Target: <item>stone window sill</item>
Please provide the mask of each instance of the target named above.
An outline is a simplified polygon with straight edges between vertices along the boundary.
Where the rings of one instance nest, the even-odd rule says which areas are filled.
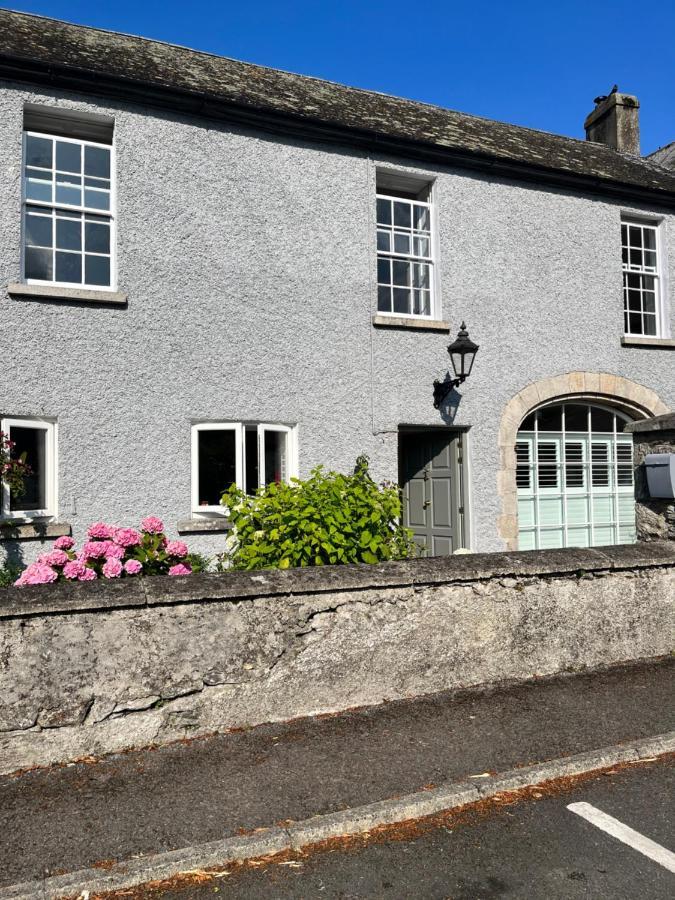
[[[219,533],[231,531],[232,527],[230,521],[224,518],[192,518],[177,521],[177,530],[179,534]]]
[[[71,524],[64,522],[19,522],[13,523],[0,521],[0,541],[23,540],[35,539],[40,540],[49,539],[71,535]]]
[[[53,285],[37,285],[18,283],[10,283],[7,290],[10,297],[18,299],[47,300],[65,301],[122,307],[127,305],[128,295],[125,293],[110,291],[62,287]]]
[[[372,322],[375,327],[379,327],[394,328],[406,330],[425,330],[449,333],[450,327],[448,322],[440,320],[434,320],[421,317],[402,317],[382,315],[372,315]]]
[[[621,339],[622,346],[633,347],[655,347],[675,349],[675,340],[666,338],[627,336],[623,336]]]

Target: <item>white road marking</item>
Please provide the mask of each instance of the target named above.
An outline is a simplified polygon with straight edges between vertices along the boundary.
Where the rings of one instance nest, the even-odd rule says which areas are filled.
[[[579,802],[566,806],[569,810],[584,818],[592,824],[656,862],[671,872],[675,874],[675,854],[616,819],[587,803]]]

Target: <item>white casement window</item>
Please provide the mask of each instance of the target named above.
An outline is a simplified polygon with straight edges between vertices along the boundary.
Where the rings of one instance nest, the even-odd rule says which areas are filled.
[[[624,314],[625,335],[646,336],[663,336],[663,322],[659,224],[640,220],[624,218],[621,225]]]
[[[272,483],[287,482],[297,472],[295,429],[285,425],[261,423],[196,423],[192,428],[192,512],[209,514],[225,512],[220,503],[223,493],[233,484],[253,495],[259,487]]]
[[[596,405],[570,402],[542,408],[525,419],[518,433],[516,447],[516,481],[518,504],[519,550],[594,546],[636,542],[632,435],[622,433],[628,418],[614,410]]]
[[[23,276],[26,283],[102,289],[113,289],[115,281],[114,248],[114,162],[112,145],[27,131],[24,135],[23,171]]]
[[[398,316],[434,317],[434,245],[432,229],[432,202],[392,194],[377,192],[377,307],[379,313]]]
[[[34,419],[12,418],[0,418],[0,428],[9,440],[13,442],[12,456],[19,458],[25,453],[25,459],[31,471],[24,481],[24,492],[18,495],[14,495],[7,484],[3,483],[0,500],[0,519],[26,519],[43,518],[55,516],[57,511],[56,426],[53,422]]]

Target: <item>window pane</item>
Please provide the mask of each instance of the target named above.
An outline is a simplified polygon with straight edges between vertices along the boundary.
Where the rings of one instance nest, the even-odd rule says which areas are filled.
[[[410,264],[404,261],[394,260],[393,263],[393,285],[408,286],[410,283]]]
[[[578,432],[581,431],[588,432],[588,407],[580,404],[565,404],[565,430]]]
[[[38,249],[30,247],[26,247],[25,252],[25,277],[29,279],[52,280],[52,250]]]
[[[413,244],[413,253],[418,256],[425,257],[430,257],[430,242],[428,237],[415,237]]]
[[[81,151],[83,147],[79,144],[56,141],[56,169],[63,171],[77,173],[81,173]]]
[[[60,249],[77,250],[81,250],[81,222],[77,220],[56,218],[56,247]]]
[[[264,438],[265,463],[264,478],[264,484],[279,483],[287,480],[287,434],[282,432],[270,431],[264,431]]]
[[[85,249],[90,252],[99,253],[110,253],[110,227],[106,224],[95,222],[85,221]]]
[[[392,307],[391,304],[391,287],[379,285],[378,288],[378,310],[382,312],[390,312]]]
[[[52,202],[52,184],[50,180],[44,180],[40,178],[29,177],[26,182],[26,199],[44,202]]]
[[[108,257],[103,257],[86,255],[85,260],[85,283],[91,285],[110,286],[110,261]]]
[[[393,290],[393,311],[397,313],[410,314],[410,293],[409,289],[395,288]]]
[[[30,215],[26,215],[26,223],[25,230],[26,244],[30,246],[38,246],[51,248],[52,244],[52,217]]]
[[[206,430],[198,432],[198,501],[200,506],[218,506],[222,495],[236,480],[236,436],[233,430]]]
[[[637,226],[629,226],[629,237],[631,246],[640,248],[642,245],[642,229]]]
[[[378,282],[384,284],[391,284],[391,263],[389,259],[383,258],[378,258]]]
[[[245,452],[245,482],[246,492],[251,495],[255,494],[259,486],[258,444],[258,434],[256,428],[246,428],[244,432]]]
[[[82,193],[80,188],[73,184],[65,183],[61,180],[58,180],[56,186],[55,200],[57,204],[64,204],[76,206],[80,206],[82,202]]]
[[[109,210],[110,206],[110,196],[108,191],[100,191],[92,189],[85,189],[85,200],[84,205],[89,208],[105,210]]]
[[[415,224],[414,226],[417,230],[430,231],[430,222],[429,209],[425,206],[414,206],[415,212]]]
[[[613,432],[614,428],[614,416],[612,412],[596,407],[592,407],[591,412],[591,428],[593,432]]]
[[[26,165],[47,168],[52,168],[52,151],[53,143],[52,139],[31,136],[27,136],[26,141]]]
[[[381,251],[390,252],[391,250],[391,236],[389,232],[380,230],[377,233],[377,249]]]
[[[11,430],[11,439],[15,442],[14,455],[18,457],[26,452],[26,461],[32,471],[25,479],[24,484],[25,490],[20,496],[10,495],[10,511],[23,510],[30,511],[46,509],[46,431],[42,429],[13,426]]]
[[[643,317],[643,333],[648,336],[655,336],[657,332],[656,329],[656,317],[647,313]]]
[[[426,316],[430,315],[430,292],[426,290],[413,290],[413,312],[418,315],[422,315]]]
[[[555,431],[557,432],[562,430],[562,410],[561,406],[555,406],[551,407],[547,407],[539,411],[538,415],[539,419],[539,431]]]
[[[391,201],[385,199],[377,198],[377,223],[384,225],[391,225],[392,221],[391,210]]]
[[[88,146],[85,149],[85,162],[84,171],[86,175],[104,178],[110,178],[110,150],[106,148],[100,148]]]
[[[408,202],[394,201],[394,225],[405,228],[411,228],[411,208]]]
[[[644,245],[646,249],[651,250],[655,250],[656,246],[656,234],[655,229],[651,228],[644,228]]]
[[[59,282],[77,283],[81,284],[81,255],[78,253],[60,252],[56,252],[55,268],[55,280]]]
[[[528,431],[533,431],[535,426],[535,413],[531,413],[531,414],[527,416],[521,425],[519,430]]]
[[[409,255],[411,250],[410,234],[404,234],[394,233],[394,252],[402,254]]]

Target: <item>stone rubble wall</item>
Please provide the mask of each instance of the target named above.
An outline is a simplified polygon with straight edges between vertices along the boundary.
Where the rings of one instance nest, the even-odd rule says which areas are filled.
[[[0,773],[237,728],[446,690],[588,669],[665,655],[672,650],[675,543],[654,543],[610,548],[468,555],[377,565],[143,579],[3,589],[0,593]]]
[[[675,499],[650,498],[644,464],[646,454],[659,453],[675,453],[675,415],[669,414],[633,423],[625,429],[633,433],[634,445],[634,456],[637,536],[639,541],[659,541],[668,540],[675,541]]]

